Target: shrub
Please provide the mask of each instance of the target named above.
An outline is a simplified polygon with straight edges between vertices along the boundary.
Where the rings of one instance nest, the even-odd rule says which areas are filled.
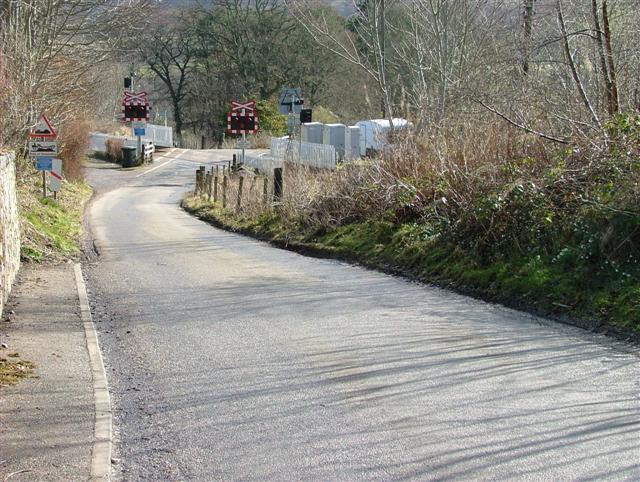
[[[258,112],[260,129],[269,133],[274,136],[281,136],[286,134],[287,130],[287,118],[280,113],[277,105],[273,102],[265,100],[257,101],[256,107]]]
[[[122,139],[112,138],[108,138],[106,141],[106,153],[107,159],[113,162],[117,163],[121,163],[123,159],[123,151],[124,143]]]
[[[85,120],[79,119],[65,123],[60,130],[59,141],[61,145],[60,157],[63,162],[63,169],[65,178],[72,181],[83,179],[83,162],[86,156],[89,145],[90,124]]]

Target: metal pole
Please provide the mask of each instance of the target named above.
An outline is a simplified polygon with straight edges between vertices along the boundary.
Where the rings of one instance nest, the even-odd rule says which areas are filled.
[[[46,177],[46,171],[43,170],[42,174],[43,182],[42,186],[43,188],[43,198],[46,198],[47,196]]]
[[[244,130],[242,134],[243,138],[242,157],[242,162],[243,166],[245,162],[245,147],[244,147],[246,143],[246,133]]]

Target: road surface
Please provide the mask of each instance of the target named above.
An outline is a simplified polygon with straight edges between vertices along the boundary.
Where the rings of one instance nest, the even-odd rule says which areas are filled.
[[[97,165],[88,175],[100,194],[90,208],[90,222],[99,257],[87,267],[94,314],[106,360],[115,413],[116,443],[114,473],[117,480],[605,480],[640,480],[640,364],[637,350],[595,335],[490,304],[340,262],[305,257],[214,228],[184,213],[177,203],[193,184],[196,167],[230,157],[229,152],[173,150],[144,170],[125,171]]]

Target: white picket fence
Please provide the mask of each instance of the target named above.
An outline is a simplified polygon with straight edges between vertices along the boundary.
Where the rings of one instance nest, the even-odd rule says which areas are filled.
[[[331,145],[303,142],[296,140],[290,140],[286,138],[271,138],[271,156],[272,158],[316,168],[336,170],[336,154],[335,147]]]

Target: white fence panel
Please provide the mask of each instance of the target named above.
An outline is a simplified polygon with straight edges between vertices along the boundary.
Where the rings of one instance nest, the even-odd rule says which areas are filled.
[[[256,169],[260,172],[264,174],[272,174],[274,168],[278,167],[282,167],[283,161],[282,159],[274,158],[273,156],[262,154],[256,157],[246,157],[244,164],[248,166]]]
[[[143,144],[151,142],[158,147],[173,147],[173,142],[172,127],[167,127],[147,124],[146,131],[146,135],[142,137]],[[106,152],[106,142],[108,138],[120,139],[124,141],[124,146],[133,147],[137,147],[137,140],[135,136],[122,136],[99,133],[90,133],[90,150],[102,152]]]
[[[120,139],[124,141],[124,146],[129,147],[137,147],[137,142],[136,138],[130,137],[119,136],[97,133],[90,133],[90,145],[89,149],[92,151],[106,152],[106,142],[108,138]]]
[[[151,124],[147,124],[145,134],[143,137],[143,141],[149,141],[153,142],[155,146],[162,147],[173,147],[173,132],[172,127],[168,127],[157,125]]]
[[[281,159],[290,162],[316,168],[336,170],[336,152],[334,146],[328,145],[305,142],[301,142],[297,140],[290,140],[286,138],[271,138],[271,156],[276,159]]]

